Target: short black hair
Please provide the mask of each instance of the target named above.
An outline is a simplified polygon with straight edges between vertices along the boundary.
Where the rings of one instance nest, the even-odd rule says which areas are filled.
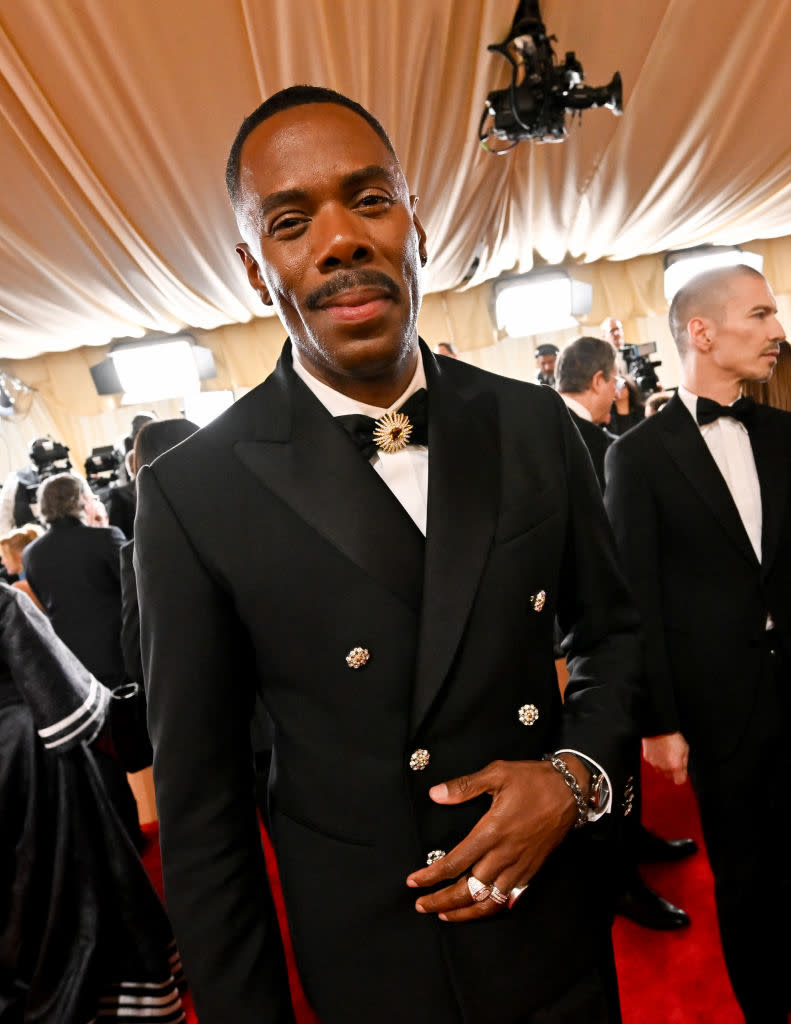
[[[362,117],[378,135],[394,158],[398,162],[393,145],[381,123],[367,110],[357,102],[332,89],[303,84],[287,87],[273,94],[244,119],[233,142],[227,161],[225,180],[232,207],[236,207],[240,194],[239,183],[241,151],[246,140],[252,131],[263,122],[279,112],[299,106],[320,103],[330,103],[346,107]]]
[[[583,336],[566,345],[560,353],[555,369],[556,387],[559,393],[580,394],[588,389],[595,374],[600,370],[608,381],[615,368],[615,351],[611,344],[603,339],[587,336]]]

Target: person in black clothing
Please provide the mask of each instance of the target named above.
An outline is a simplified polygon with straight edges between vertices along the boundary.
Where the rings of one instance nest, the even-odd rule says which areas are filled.
[[[625,345],[623,326],[620,320],[609,315],[601,324],[601,337],[611,345],[616,353],[618,370],[625,382],[612,406],[608,429],[612,435],[620,436],[645,418],[645,409],[643,396],[638,386],[627,373],[627,368],[621,351]]]
[[[606,428],[614,400],[624,386],[624,379],[617,374],[614,351],[608,343],[592,337],[580,337],[566,346],[560,354],[556,368],[556,386],[587,446],[602,490],[604,486],[604,456],[608,446],[615,438]]]
[[[92,674],[110,690],[126,682],[126,678],[121,650],[121,597],[119,551],[125,539],[116,527],[87,526],[85,520],[86,499],[93,497],[86,483],[74,474],[64,473],[47,478],[41,485],[38,494],[41,518],[50,525],[47,532],[24,549],[23,562],[26,578],[42,605],[57,635]],[[125,775],[115,759],[106,752],[97,752],[97,759],[107,788],[132,838],[139,847],[143,844],[135,800]]]
[[[615,351],[607,341],[590,337],[581,337],[563,348],[557,363],[557,387],[590,453],[602,490],[605,484],[604,467],[605,453],[616,438],[603,426],[608,422],[614,397],[623,389],[624,379],[617,374]],[[633,814],[624,820],[622,876],[617,887],[616,911],[643,926],[663,930],[675,929],[689,923],[688,915],[645,885],[636,866],[642,860],[676,860],[695,852],[697,848],[692,839],[665,840],[645,829],[640,820],[639,755],[634,773],[635,785],[635,808]]]

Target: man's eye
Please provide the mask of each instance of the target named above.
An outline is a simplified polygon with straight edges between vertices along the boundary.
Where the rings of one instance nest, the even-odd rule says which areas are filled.
[[[389,197],[381,194],[376,194],[375,193],[363,195],[359,201],[359,205],[367,208],[386,207],[391,206],[391,201]]]
[[[286,215],[276,220],[270,227],[270,234],[280,234],[292,232],[303,226],[306,221],[305,217],[294,215]]]

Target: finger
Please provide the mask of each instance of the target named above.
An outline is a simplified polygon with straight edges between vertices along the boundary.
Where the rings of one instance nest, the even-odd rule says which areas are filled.
[[[436,913],[441,920],[450,922],[470,920],[490,916],[507,908],[509,894],[516,883],[511,880],[516,876],[513,868],[497,876],[493,885],[488,882],[490,876],[485,873],[485,869],[476,866],[476,869],[454,886],[452,893],[447,889],[419,899],[416,905],[422,913]],[[474,900],[469,885],[470,876],[492,890],[481,900]],[[456,886],[463,882],[466,894]],[[526,887],[527,882],[522,882],[520,888]]]
[[[450,886],[419,898],[416,902],[417,912],[438,914],[443,920],[466,920],[478,917],[489,916],[507,904],[507,895],[510,890],[510,877],[514,872],[498,874],[494,886],[488,881],[489,877],[481,869],[477,869]],[[470,885],[470,878],[480,882],[485,888],[478,899],[474,899]]]
[[[442,882],[466,874],[471,865],[481,861],[485,855],[497,845],[498,835],[490,812],[487,812],[475,825],[459,844],[430,866],[421,869],[409,875],[406,882],[409,887],[430,887]]]
[[[480,771],[459,777],[434,786],[429,791],[429,795],[435,802],[443,804],[457,804],[472,799],[485,793],[493,793],[500,785],[502,781],[502,773],[500,769],[500,762],[492,762]]]

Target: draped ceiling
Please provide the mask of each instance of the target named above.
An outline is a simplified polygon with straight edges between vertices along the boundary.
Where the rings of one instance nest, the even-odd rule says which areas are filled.
[[[704,242],[729,243],[791,235],[791,139],[786,120],[791,87],[791,0],[542,0],[541,12],[559,55],[575,49],[590,85],[606,84],[616,69],[623,75],[625,115],[617,119],[608,110],[587,110],[558,146],[521,142],[508,156],[489,156],[476,142],[484,96],[507,83],[507,65],[486,47],[508,35],[517,0],[25,0],[0,0],[0,357],[15,360],[143,333],[244,323],[265,313],[243,279],[233,248],[238,234],[224,193],[223,169],[228,147],[243,116],[279,87],[302,81],[331,86],[360,100],[382,120],[394,140],[429,236],[431,257],[425,281],[429,293],[477,285],[503,272],[527,270],[536,262],[622,260]]]

